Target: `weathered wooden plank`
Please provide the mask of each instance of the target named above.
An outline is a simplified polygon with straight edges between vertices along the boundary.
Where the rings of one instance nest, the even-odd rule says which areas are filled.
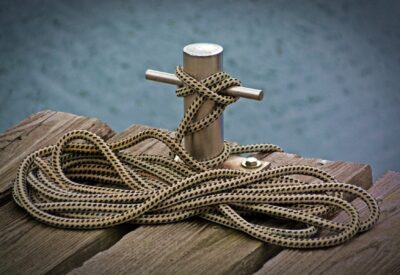
[[[1,245],[0,256],[0,274],[37,274],[52,273],[57,274],[66,272],[72,268],[78,266],[84,261],[98,252],[107,248],[116,242],[126,233],[130,230],[130,226],[121,226],[103,230],[95,230],[89,231],[79,230],[65,230],[47,226],[36,221],[21,209],[11,200],[0,208],[0,241]]]
[[[109,230],[83,231],[62,230],[49,227],[37,222],[16,206],[15,202],[3,200],[3,205],[0,209],[0,241],[2,249],[0,251],[0,273],[33,273],[38,274],[52,271],[56,272],[68,269],[77,265],[100,250],[107,248],[127,232],[127,227],[120,227]],[[83,129],[91,131],[106,139],[110,138],[114,133],[107,125],[97,119],[78,116],[66,113],[50,111],[43,111],[32,115],[0,136],[0,193],[4,200],[11,188],[11,181],[15,176],[18,165],[23,158],[31,152],[41,147],[55,143],[62,134],[74,129]]]
[[[0,274],[24,274],[28,273],[39,274],[47,273],[54,274],[66,273],[73,268],[78,266],[93,255],[109,247],[136,226],[126,225],[100,230],[64,230],[47,226],[36,221],[19,208],[11,201],[0,207],[0,241],[2,249],[0,251]],[[28,132],[29,139],[22,133],[23,138],[8,139],[15,143],[2,147],[13,146],[22,152],[25,145],[30,150],[53,143],[64,132],[74,129],[87,129],[95,132],[109,141],[115,141],[137,133],[145,128],[145,126],[131,126],[127,131],[108,139],[112,132],[106,125],[95,119],[80,117],[70,114],[46,111],[33,115],[12,129],[15,133],[24,126],[36,132],[32,137]],[[139,154],[144,152],[158,154],[166,151],[165,146],[153,140],[148,140],[128,149],[131,153]],[[48,134],[49,139],[45,140],[38,135],[41,131]],[[20,157],[16,155],[8,155],[8,161],[15,163],[14,157]],[[40,142],[40,145],[32,144],[27,141]],[[8,173],[9,169],[0,171]],[[19,142],[26,142],[23,144],[14,144]],[[63,130],[56,128],[64,126]],[[7,136],[12,136],[8,130]],[[42,122],[35,122],[37,119]]]
[[[293,249],[283,251],[264,265],[256,274],[364,274],[400,274],[400,260],[399,256],[400,250],[400,174],[395,172],[387,172],[384,176],[377,181],[369,191],[380,201],[381,215],[379,222],[371,231],[358,236],[353,240],[340,246],[329,249],[321,249],[310,251],[293,250]],[[364,215],[368,212],[367,207],[358,199],[353,202]],[[343,213],[336,218],[336,221],[345,221],[346,217]]]
[[[125,150],[127,152],[135,155],[144,154],[149,154],[162,155],[167,156],[169,152],[167,146],[155,139],[149,139],[140,143]],[[109,142],[113,141],[117,141],[125,138],[131,135],[133,135],[150,127],[143,125],[132,125],[120,133],[117,134],[109,140]]]
[[[115,134],[106,124],[95,118],[90,118],[74,115],[67,113],[45,110],[34,114],[30,116],[17,125],[9,129],[4,133],[0,135],[0,201],[10,194],[11,183],[14,178],[20,162],[30,153],[42,147],[50,145],[54,143],[65,133],[74,129],[83,129],[91,131],[107,139]]]
[[[273,153],[263,158],[264,160],[269,161],[273,163],[275,167],[278,166],[288,164],[296,164],[307,165],[317,167],[322,169],[334,175],[339,182],[344,182],[356,185],[361,187],[367,190],[372,186],[372,171],[370,166],[365,164],[361,164],[353,163],[342,161],[333,161],[325,160],[317,158],[304,158],[298,155],[286,153]],[[298,179],[309,181],[311,178],[304,176],[297,176]],[[351,196],[345,193],[345,198],[349,200],[355,199]]]
[[[263,243],[234,230],[229,229],[199,219],[195,219],[190,221],[173,224],[153,226],[142,226],[127,234],[118,242],[107,250],[103,251],[84,263],[82,267],[73,270],[70,274],[103,273],[173,274],[247,273],[255,271],[261,267],[266,260],[280,252],[281,248]],[[323,161],[319,159],[305,159],[295,155],[282,153],[275,153],[265,157],[265,160],[272,162],[272,166],[299,163],[321,167],[335,176],[341,181],[354,183],[364,187],[370,187],[372,179],[371,170],[368,165]]]

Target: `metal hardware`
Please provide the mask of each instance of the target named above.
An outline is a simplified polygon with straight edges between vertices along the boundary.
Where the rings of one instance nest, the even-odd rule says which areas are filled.
[[[188,45],[183,48],[183,67],[184,71],[196,79],[201,80],[217,72],[222,71],[222,61],[223,49],[220,45],[208,43],[197,43]],[[192,134],[185,136],[184,141],[185,148],[195,159],[200,160],[210,159],[219,155],[224,150],[223,121],[223,114],[220,117],[206,128]],[[243,87],[232,87],[221,92],[221,94],[234,96],[257,100],[262,100],[264,95],[262,90]],[[257,160],[255,165],[253,165],[252,159],[244,166],[240,165],[247,159],[239,156],[231,156],[222,166],[226,168],[241,169],[262,169],[270,164],[263,162]],[[184,84],[173,74],[148,69],[145,74],[146,79],[180,86]],[[210,100],[206,100],[194,118],[196,122],[208,114],[215,108],[215,103]],[[184,98],[184,112],[189,106],[198,95],[194,94]]]
[[[259,89],[254,89],[241,86],[232,87],[225,90],[220,93],[226,95],[241,97],[249,99],[261,101],[264,96],[264,92]],[[177,78],[175,74],[168,73],[149,69],[145,73],[145,78],[149,80],[180,86],[183,84],[179,78]]]
[[[217,72],[222,71],[222,57],[223,49],[220,45],[205,43],[197,43],[188,45],[183,48],[183,70],[199,81]],[[213,158],[217,156],[222,152],[224,147],[223,126],[223,114],[219,118],[207,127],[195,133],[185,136],[184,141],[185,148],[195,159],[202,160]],[[206,100],[196,115],[193,120],[197,121],[209,114],[215,107],[215,103],[210,100]],[[184,98],[184,112],[185,112],[198,95],[197,94],[193,94]]]
[[[244,167],[243,164],[248,158],[237,155],[232,155],[223,163],[222,167],[226,169],[232,169],[245,171],[250,172],[254,172],[262,170],[267,169],[271,166],[270,162],[258,160],[259,165],[256,167],[251,168],[247,167]]]
[[[242,167],[249,169],[253,169],[258,168],[262,165],[261,161],[260,161],[254,157],[249,157],[244,160],[243,159],[242,164],[241,162]]]

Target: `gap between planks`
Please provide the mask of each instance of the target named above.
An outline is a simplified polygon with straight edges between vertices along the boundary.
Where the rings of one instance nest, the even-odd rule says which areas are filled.
[[[398,256],[400,252],[400,235],[398,231],[400,227],[400,173],[394,172],[387,172],[375,183],[369,191],[380,203],[381,212],[381,216],[377,224],[369,231],[357,236],[351,241],[330,249],[319,249],[310,251],[304,250],[287,249],[283,251],[270,260],[266,262],[262,268],[255,273],[256,275],[267,274],[367,274],[400,274],[400,261]],[[362,217],[367,215],[368,211],[367,207],[357,198],[353,203],[360,211]],[[342,212],[334,220],[340,222],[346,221],[346,215]]]
[[[102,274],[113,273],[168,274],[208,274],[247,273],[256,271],[270,258],[282,251],[280,247],[269,245],[254,239],[240,232],[198,219],[173,224],[142,226],[127,234],[118,242],[107,250],[102,251],[84,263],[82,267],[73,270],[70,274],[98,273]],[[274,167],[284,164],[299,164],[317,166],[331,173],[341,181],[359,185],[368,189],[372,183],[372,175],[370,166],[361,164],[354,164],[345,162],[323,161],[319,159],[306,159],[296,155],[284,153],[275,153],[268,155],[263,159],[271,162]]]
[[[74,129],[85,129],[95,133],[107,140],[116,134],[107,125],[95,118],[88,118],[60,112],[42,111],[29,117],[0,135],[0,186],[2,202],[0,209],[0,242],[2,246],[0,253],[0,274],[7,273],[32,273],[36,274],[49,273],[65,273],[75,267],[81,265],[84,261],[100,251],[106,249],[119,240],[122,236],[135,227],[131,225],[124,225],[117,227],[100,230],[85,231],[57,229],[37,222],[11,200],[10,191],[12,185],[11,181],[15,176],[20,161],[31,152],[39,148],[53,144],[65,133]],[[140,131],[143,127],[137,126],[129,127],[131,134]],[[143,142],[143,148],[151,149],[155,142]],[[139,152],[142,148],[136,148]]]
[[[112,137],[115,133],[104,123],[97,119],[78,116],[67,113],[57,112],[47,110],[36,113],[30,116],[15,126],[9,129],[4,133],[0,135],[0,201],[10,199],[10,192],[12,185],[12,181],[16,174],[19,164],[27,155],[36,150],[54,143],[66,132],[75,129],[83,129],[91,131],[106,139]]]
[[[112,228],[103,230],[89,231],[60,230],[40,224],[27,215],[12,202],[8,202],[0,209],[13,220],[0,225],[3,239],[2,243],[8,247],[7,253],[1,253],[0,271],[17,271],[25,273],[64,273],[78,266],[93,255],[110,247],[128,232],[134,228],[134,226]],[[36,149],[53,143],[64,133],[74,128],[87,129],[98,133],[106,139],[114,134],[108,126],[96,119],[86,118],[64,113],[47,111],[33,115],[0,136],[0,162],[6,159],[15,163],[20,162],[15,158],[23,158],[22,154],[27,154]],[[220,236],[231,243],[233,235],[233,242],[239,250],[244,246],[248,246],[240,260],[247,262],[242,266],[256,266],[260,264],[260,259],[266,258],[271,250],[260,249],[265,245],[235,231],[228,229],[199,220],[192,222],[185,222],[180,225],[168,225],[175,231],[182,226],[192,227],[204,233],[203,242],[199,244],[199,254],[210,244],[221,242]],[[366,186],[371,182],[370,167],[366,165],[350,164],[342,162],[328,162],[325,166],[336,173],[342,181],[353,181],[358,179],[360,184]],[[295,163],[321,165],[319,159],[303,159],[298,156],[289,154],[273,154],[266,157],[276,164]],[[162,144],[154,140],[150,140],[127,150],[136,154],[144,153],[167,154],[167,148]],[[110,140],[117,140],[144,129],[144,126],[133,126],[115,136]],[[11,175],[16,172],[16,167],[10,166],[6,169],[0,170],[0,175]],[[157,226],[142,226],[137,230],[155,230],[162,233]],[[11,185],[5,181],[0,181],[0,190],[7,190]],[[218,234],[210,236],[210,228],[216,230]],[[189,230],[185,233],[190,236],[193,231]],[[144,242],[152,243],[151,237]],[[17,234],[17,240],[11,232]],[[165,239],[165,235],[160,236]],[[221,255],[226,256],[226,252]]]

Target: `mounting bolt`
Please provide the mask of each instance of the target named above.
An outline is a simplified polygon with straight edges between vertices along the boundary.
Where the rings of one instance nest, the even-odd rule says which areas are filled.
[[[259,160],[253,157],[248,157],[241,163],[242,167],[246,168],[247,169],[253,169],[258,168],[263,164]]]

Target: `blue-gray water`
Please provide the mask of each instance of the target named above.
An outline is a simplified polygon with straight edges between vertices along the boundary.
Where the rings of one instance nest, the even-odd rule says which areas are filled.
[[[241,79],[246,86],[264,89],[267,93],[263,103],[243,99],[225,111],[225,138],[243,143],[269,142],[281,145],[286,151],[308,156],[368,163],[372,165],[375,178],[390,169],[400,171],[400,6],[397,1],[195,1],[0,1],[0,132],[32,113],[45,108],[98,117],[119,132],[134,122],[173,130],[182,116],[182,100],[175,98],[172,86],[146,81],[143,72],[148,68],[173,72],[176,65],[181,64],[181,50],[184,45],[195,42],[214,42],[224,46],[224,66],[226,71]]]

